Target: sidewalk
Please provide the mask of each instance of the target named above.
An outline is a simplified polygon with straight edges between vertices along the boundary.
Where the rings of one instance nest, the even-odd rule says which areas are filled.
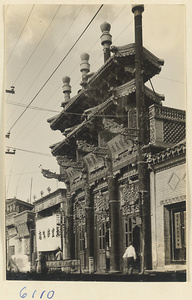
[[[109,281],[116,282],[186,282],[186,272],[161,272],[155,273],[155,272],[142,275],[138,274],[124,275],[120,273],[116,274],[109,273],[99,274],[67,274],[60,272],[56,272],[49,274],[26,273],[13,273],[7,272],[7,280],[17,280],[48,281],[86,281],[107,282],[111,282]]]

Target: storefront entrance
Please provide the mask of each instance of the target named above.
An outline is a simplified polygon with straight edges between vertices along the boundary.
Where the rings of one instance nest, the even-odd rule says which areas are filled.
[[[186,204],[185,202],[181,202],[179,203],[172,204],[164,207],[164,225],[165,231],[164,229],[165,237],[165,263],[168,264],[176,264],[174,263],[185,264],[186,262]]]

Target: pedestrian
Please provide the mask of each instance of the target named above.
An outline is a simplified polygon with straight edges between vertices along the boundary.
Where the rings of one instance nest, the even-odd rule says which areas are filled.
[[[126,258],[127,260],[127,274],[131,274],[133,273],[134,263],[136,260],[136,254],[135,249],[132,244],[132,242],[129,242],[129,245],[126,250],[123,256],[123,258]]]
[[[55,256],[56,258],[56,260],[62,260],[63,259],[63,255],[61,250],[59,246],[58,249],[56,250],[58,250]]]

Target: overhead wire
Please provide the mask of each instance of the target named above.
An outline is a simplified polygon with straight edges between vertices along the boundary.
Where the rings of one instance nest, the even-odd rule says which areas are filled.
[[[179,83],[185,84],[185,82],[172,79],[163,77],[162,76],[158,76],[158,78],[159,78],[171,81]]]
[[[130,26],[133,21],[133,19],[124,29],[118,36],[115,40],[114,38],[114,42],[119,38],[126,29]],[[97,63],[99,59],[102,59],[100,58],[104,55],[102,53],[94,62],[92,65],[93,66]],[[112,22],[111,24],[113,24],[113,23],[124,9],[126,6],[125,4],[124,7],[122,9]],[[73,86],[73,87],[77,85],[75,84],[78,84],[80,80],[80,76],[78,80],[77,80]],[[90,50],[92,50],[93,46],[88,52],[89,54]],[[97,42],[99,40],[98,38]],[[96,43],[95,41],[95,43],[94,46]]]
[[[133,19],[125,28],[120,34],[114,41],[117,40],[130,25],[133,21]],[[115,18],[112,23],[116,20],[119,15],[125,7],[126,6],[126,4]],[[57,112],[58,114],[58,111],[51,110],[46,109],[43,111],[53,112]],[[75,113],[70,113],[66,112],[66,114],[78,115],[82,115],[81,114]],[[31,107],[32,109],[43,110],[43,109],[36,107]],[[91,48],[90,48],[88,52],[90,52],[94,46],[97,42],[97,40]],[[113,115],[106,115],[106,117],[116,117]],[[102,55],[101,56],[94,62],[93,66],[98,60],[99,59],[100,59]],[[70,74],[78,67],[76,66]],[[98,114],[97,114],[94,116],[102,116]],[[78,82],[74,83],[77,84],[77,83]],[[117,116],[120,117],[120,116],[121,115]]]
[[[29,109],[32,109],[42,111],[46,111],[51,112],[58,113],[61,111],[58,111],[50,109],[46,109],[42,107],[32,106],[30,106]],[[13,105],[21,107],[26,107],[28,106],[22,103],[18,103],[11,101],[6,101],[7,104]]]
[[[13,85],[15,85],[15,84],[20,76],[27,65],[28,63],[31,59],[34,54],[39,46],[41,42],[45,36],[49,29],[57,14],[61,6],[60,4],[56,11],[51,20],[51,21],[46,29],[44,33],[41,37],[39,41],[31,54],[28,59],[25,63],[23,67],[20,71],[15,80],[14,81]],[[12,114],[9,119],[11,119],[14,113],[15,113],[15,109]],[[22,101],[24,98],[23,96]]]
[[[41,155],[50,157],[54,158],[53,157],[51,154],[39,152],[25,149],[14,147],[10,147],[12,146],[8,147],[7,145],[7,149],[13,149],[19,151],[28,152],[29,153]]]
[[[84,6],[85,5],[82,5],[76,16],[73,20],[69,27],[68,26],[68,30],[64,33],[66,34],[62,37],[62,39],[57,46],[58,47],[65,37],[71,27],[77,19],[77,18],[81,12]],[[55,94],[57,92],[61,85],[59,85],[51,96],[51,97],[46,101],[46,106],[47,104]],[[41,118],[40,122],[36,123],[35,125],[30,132],[43,120]],[[32,118],[30,122],[34,120]],[[45,104],[42,106],[43,108],[45,105]],[[21,134],[20,132],[19,136]],[[55,50],[54,53],[56,50],[55,48]],[[47,117],[47,114],[46,115]],[[29,126],[29,123],[28,124]]]
[[[51,74],[39,90],[21,114],[16,120],[13,124],[9,130],[10,132],[11,130],[21,118],[25,112],[28,108],[30,106],[40,93],[49,81],[58,69],[69,54],[78,42],[82,36],[91,24],[101,9],[102,9],[103,5],[101,5],[91,20],[85,28],[78,38],[72,46],[64,57]]]
[[[49,29],[57,14],[61,6],[60,4],[56,11],[51,20],[51,21],[46,29],[44,33],[37,44],[35,48],[24,65],[20,72],[16,78],[13,84],[14,86],[15,84],[23,71],[34,54],[39,46],[41,42],[45,36]]]
[[[19,41],[23,32],[24,32],[26,26],[29,20],[33,10],[35,6],[34,4],[31,9],[24,25],[15,44],[6,62],[7,64],[10,59]]]
[[[124,5],[123,7],[111,23],[112,25],[114,22],[118,17],[127,5]],[[133,19],[118,36],[114,41],[116,41],[121,34],[128,28],[133,21]],[[98,39],[89,50],[88,53],[90,52],[98,41],[100,39]],[[102,53],[99,57],[93,64],[94,65],[98,60],[99,59],[104,55]],[[70,76],[79,65],[77,65],[71,72],[69,75]],[[43,120],[39,120],[41,121],[39,122],[33,127],[31,131],[36,127],[37,127],[37,125]],[[106,115],[106,117],[111,117],[115,118],[115,116],[113,115]],[[73,115],[80,115],[82,114],[74,113],[70,113],[69,114]],[[101,117],[104,115],[96,114],[94,115],[97,116]],[[57,88],[55,92],[53,95],[57,92],[58,89]],[[117,118],[121,117],[120,114]],[[78,80],[75,84],[79,82],[79,80]],[[67,114],[69,113],[67,112],[65,113]],[[58,88],[61,86],[59,84],[59,87]],[[52,106],[54,107],[57,105]],[[27,135],[26,133],[25,137]],[[51,97],[52,99],[52,96]]]
[[[48,58],[38,74],[35,78],[34,80],[22,98],[21,101],[21,103],[23,99],[24,99],[31,88],[37,80],[44,69],[50,60],[51,58],[54,54],[61,43],[65,37],[66,35],[69,31],[71,27],[76,20],[82,9],[83,9],[84,5],[82,5],[78,13],[75,18],[74,18],[72,23],[70,25],[62,38],[55,48],[51,55]],[[47,102],[46,103],[47,105]]]
[[[111,24],[115,23],[114,22],[118,17],[127,5],[124,5],[122,9],[120,11],[116,16],[112,22]],[[55,94],[61,86],[60,84],[53,94],[48,100],[46,103],[46,105],[49,101]],[[91,51],[98,41],[99,39],[96,40],[96,41],[89,50],[88,53]],[[78,66],[79,68],[79,64],[70,72],[69,76],[71,76],[71,75],[77,68]],[[43,120],[39,120],[41,121],[36,124],[35,125],[30,132],[36,127],[38,126],[38,124]],[[81,11],[83,7],[82,5],[82,7],[77,15],[78,16]],[[53,106],[53,108],[57,105],[59,101]],[[72,25],[76,19],[75,17],[75,20],[72,22],[71,27]],[[101,54],[100,58],[102,56]],[[46,115],[47,117],[47,114]]]

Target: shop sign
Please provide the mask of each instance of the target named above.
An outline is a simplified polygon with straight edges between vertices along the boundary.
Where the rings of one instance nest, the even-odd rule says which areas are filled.
[[[180,249],[182,248],[181,237],[181,221],[180,212],[174,214],[175,220],[175,247],[176,249]]]
[[[127,140],[121,135],[119,135],[117,136],[107,143],[109,148],[111,152],[112,157],[115,159],[117,159],[118,158],[120,154],[124,153],[125,151],[132,152],[133,148],[133,141],[131,140]]]
[[[90,173],[95,171],[104,167],[104,161],[102,157],[97,157],[94,153],[90,153],[88,154],[83,158],[87,166]]]
[[[37,251],[53,251],[57,249],[59,247],[61,247],[61,226],[59,222],[58,224],[58,215],[52,215],[54,216],[47,217],[36,221],[36,235],[37,247]]]

